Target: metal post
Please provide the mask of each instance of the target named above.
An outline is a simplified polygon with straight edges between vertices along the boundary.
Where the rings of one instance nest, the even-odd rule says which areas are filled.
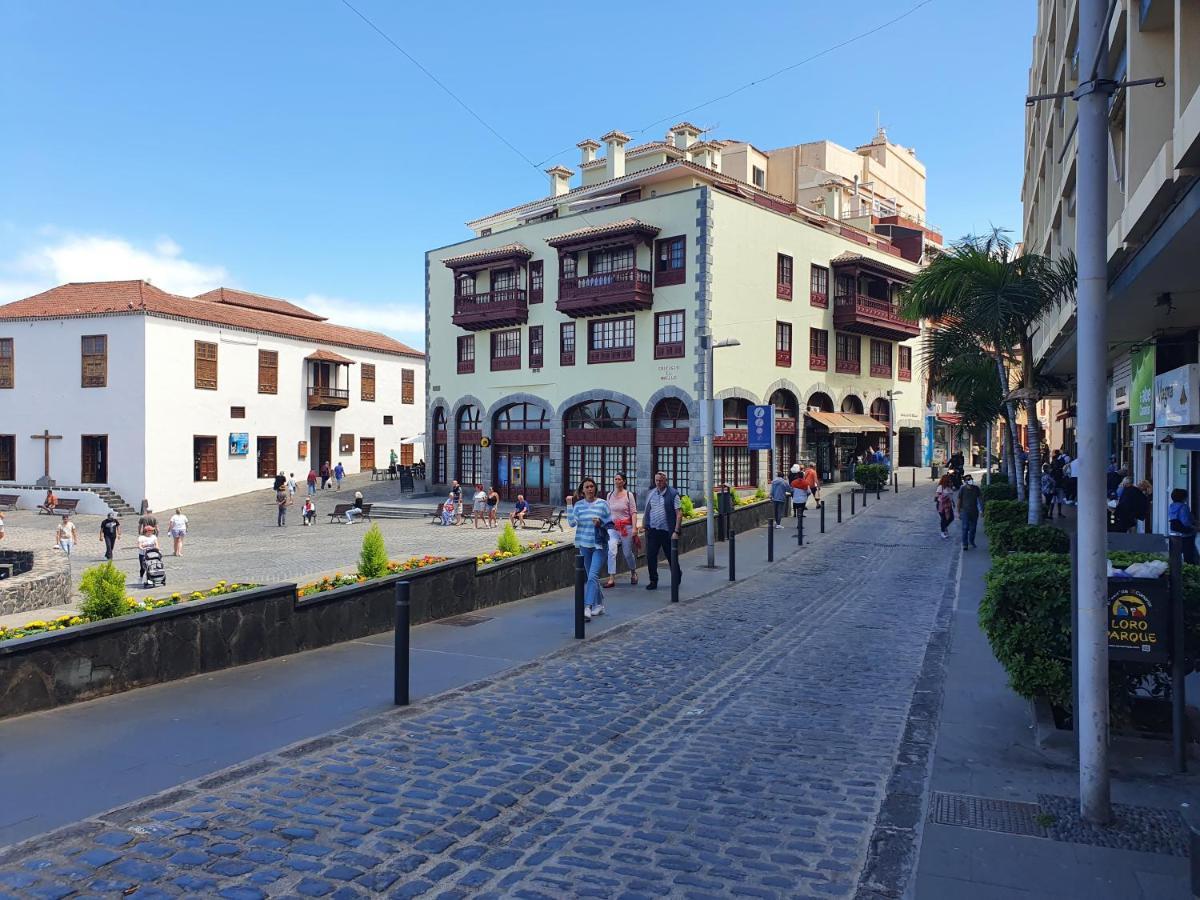
[[[586,576],[583,553],[578,551],[575,560],[574,627],[575,639],[584,639],[586,620],[584,613],[585,603],[585,588]]]
[[[864,484],[863,491],[863,497],[862,508],[865,510],[868,504],[868,490]]]
[[[1170,601],[1172,612],[1172,643],[1171,662],[1172,684],[1172,735],[1176,770],[1181,773],[1187,772],[1187,742],[1185,704],[1186,700],[1185,685],[1186,672],[1184,664],[1185,648],[1184,598],[1183,591],[1182,566],[1183,540],[1194,540],[1173,535],[1169,540]]]
[[[876,488],[877,501],[881,500],[881,483],[877,481]]]
[[[984,481],[985,485],[990,485],[992,461],[992,443],[993,439],[992,432],[992,423],[989,422],[987,426],[987,443],[985,460],[986,464],[986,469],[984,477]]]
[[[678,603],[679,599],[680,569],[679,566],[679,538],[672,535],[670,547],[671,602]]]
[[[728,532],[728,577],[730,582],[736,581],[736,551],[735,532],[730,521]]]
[[[820,533],[825,534],[825,503],[822,501],[818,501],[819,517]]]
[[[893,473],[893,483],[894,493],[898,494],[898,473]]]
[[[850,496],[851,496],[850,513],[852,517],[856,514],[855,506],[856,504],[856,494],[854,489],[852,488]]]
[[[711,329],[706,328],[701,337],[701,343],[705,353],[705,387],[704,396],[700,398],[702,435],[703,489],[705,493],[706,521],[706,567],[715,568],[714,474],[713,437],[715,430],[714,414],[716,405],[712,400],[714,393],[714,350]]]
[[[1076,203],[1078,279],[1077,296],[1077,456],[1081,459],[1077,506],[1079,617],[1075,631],[1079,645],[1079,705],[1076,725],[1079,735],[1080,814],[1091,823],[1103,824],[1112,819],[1108,749],[1108,614],[1102,598],[1107,597],[1105,461],[1107,457],[1106,359],[1107,245],[1107,189],[1108,91],[1095,82],[1101,72],[1090,73],[1076,91],[1078,105]],[[1085,59],[1106,40],[1104,25],[1108,0],[1079,0],[1077,44]]]
[[[767,527],[768,531],[767,544],[767,562],[773,562],[774,558],[774,536],[775,524],[772,517],[768,522]]]
[[[410,596],[410,584],[406,581],[396,582],[395,591],[394,675],[394,705],[409,706],[410,698],[410,625],[411,619]]]
[[[842,523],[842,495],[839,493],[837,496],[837,523],[840,524]]]
[[[797,512],[797,536],[798,546],[803,546],[804,540],[804,521],[805,507],[799,506]]]

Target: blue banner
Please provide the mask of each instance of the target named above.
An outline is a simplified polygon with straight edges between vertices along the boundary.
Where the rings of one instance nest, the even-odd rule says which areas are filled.
[[[774,411],[772,405],[750,405],[748,409],[748,446],[750,450],[767,450],[772,449],[774,441]]]

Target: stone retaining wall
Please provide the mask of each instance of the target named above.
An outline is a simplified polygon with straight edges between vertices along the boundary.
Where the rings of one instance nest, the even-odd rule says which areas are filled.
[[[0,643],[0,719],[131,689],[313,649],[393,629],[395,583],[406,579],[411,585],[411,618],[414,625],[445,618],[567,587],[574,583],[575,547],[566,545],[504,561],[477,572],[474,558],[456,560],[299,599],[294,583],[264,587]],[[735,529],[744,531],[768,519],[770,504],[758,503],[738,508],[733,515]],[[680,549],[691,550],[705,545],[704,519],[684,523]]]
[[[71,597],[71,581],[68,560],[57,551],[19,551],[5,550],[0,552],[0,563],[17,563],[17,571],[22,573],[0,581],[0,616],[42,608],[69,605]]]

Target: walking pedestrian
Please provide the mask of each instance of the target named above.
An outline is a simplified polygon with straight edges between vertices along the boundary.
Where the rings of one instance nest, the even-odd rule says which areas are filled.
[[[654,475],[655,488],[648,492],[643,513],[644,532],[646,539],[646,561],[648,573],[647,590],[656,590],[658,582],[658,556],[660,549],[671,567],[672,563],[670,551],[672,537],[678,537],[681,532],[683,514],[679,495],[667,482],[666,474],[660,470]],[[677,567],[674,572],[676,578],[681,581],[681,571]]]
[[[321,484],[321,490],[326,490],[331,487],[332,471],[330,462],[328,460],[323,463],[320,470]]]
[[[614,476],[614,490],[610,492],[606,500],[610,511],[612,524],[608,533],[607,553],[608,577],[605,588],[614,588],[617,569],[617,552],[621,549],[630,573],[630,585],[638,584],[637,559],[635,544],[637,537],[637,498],[633,491],[628,490],[625,474],[619,473]]]
[[[289,473],[287,482],[287,486],[289,497],[293,499],[297,491],[297,484],[294,473]]]
[[[355,491],[353,504],[345,513],[346,522],[352,525],[355,519],[363,516],[363,496],[361,491]]]
[[[0,540],[3,540],[5,535],[5,525],[3,513],[4,512],[0,511]]]
[[[808,484],[805,474],[799,465],[793,465],[792,470],[793,477],[791,483],[793,510],[794,516],[799,517],[802,509],[806,507],[809,494]]]
[[[568,522],[575,530],[575,545],[583,555],[584,567],[587,574],[585,589],[585,619],[589,620],[604,613],[603,595],[600,585],[599,578],[607,550],[608,529],[611,523],[611,515],[606,501],[597,497],[597,485],[594,479],[586,477],[581,481],[576,493],[565,498],[567,508]]]
[[[276,490],[275,500],[277,511],[277,527],[284,527],[286,522],[286,512],[288,504],[288,497],[286,489]]]
[[[804,475],[808,491],[813,498],[817,502],[818,508],[821,504],[820,497],[820,481],[818,473],[812,460],[808,460],[804,465]]]
[[[143,580],[146,572],[146,561],[145,554],[150,549],[159,549],[159,544],[155,527],[148,525],[140,531],[137,541],[139,556],[139,580]]]
[[[183,542],[187,532],[188,523],[188,519],[178,507],[169,521],[168,534],[173,538],[173,556],[178,557],[182,557]]]
[[[307,488],[307,492],[309,496],[315,495],[317,482],[317,472],[313,469],[311,467],[306,480]]]
[[[285,489],[287,484],[287,479],[281,470],[274,478],[273,486],[273,490],[277,492],[277,491]]]
[[[334,478],[336,482],[336,489],[340,491],[343,480],[345,476],[345,468],[340,460],[334,468]]]
[[[961,522],[963,549],[975,548],[978,519],[982,509],[982,493],[980,489],[974,482],[972,475],[966,474],[963,479],[963,487],[958,491],[957,509]]]
[[[948,528],[954,519],[954,491],[953,484],[950,474],[941,476],[935,494],[935,507],[939,516],[941,537],[949,540]]]
[[[1148,520],[1150,512],[1150,497],[1152,493],[1152,487],[1148,481],[1143,480],[1137,484],[1127,484],[1121,492],[1114,511],[1113,524],[1115,531],[1124,533],[1135,527],[1137,522]]]
[[[1197,531],[1194,518],[1188,502],[1188,493],[1186,489],[1176,488],[1171,493],[1171,501],[1168,512],[1170,534],[1183,536],[1183,558],[1185,563],[1196,564],[1200,559],[1196,544],[1196,537]]]
[[[138,519],[138,530],[139,536],[144,530],[147,525],[151,527],[156,535],[157,533],[157,520],[151,509],[147,507]]]
[[[1071,505],[1076,505],[1078,497],[1078,480],[1080,473],[1080,459],[1077,457],[1070,459],[1067,466],[1068,476],[1066,482],[1066,490],[1067,502]]]
[[[498,527],[498,505],[500,501],[500,496],[494,486],[490,486],[486,498],[488,523],[489,527],[494,528]]]
[[[69,514],[64,514],[56,530],[56,542],[58,546],[68,557],[72,554],[77,538],[77,530],[75,525],[70,519]]]
[[[458,480],[452,480],[450,494],[453,501],[453,510],[455,514],[454,521],[455,525],[464,523],[464,513],[462,495],[463,494],[461,486]]]
[[[120,523],[114,512],[110,510],[100,526],[101,541],[105,546],[105,559],[112,561],[115,545],[121,534]]]
[[[1057,490],[1057,485],[1049,464],[1043,464],[1040,485],[1043,501],[1042,517],[1047,520],[1053,519],[1054,500]]]
[[[771,481],[769,489],[769,495],[773,505],[774,527],[778,529],[782,529],[781,520],[786,513],[790,487],[782,472],[778,472]]]
[[[481,523],[487,526],[487,493],[484,491],[482,483],[476,486],[476,491],[473,496],[472,513],[472,520],[475,528],[478,529]]]

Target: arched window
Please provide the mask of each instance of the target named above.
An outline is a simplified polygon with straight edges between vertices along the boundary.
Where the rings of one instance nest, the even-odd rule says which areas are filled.
[[[752,453],[748,447],[748,435],[747,426],[750,401],[742,398],[727,398],[722,403],[723,432],[714,439],[714,463],[716,483],[742,488],[754,487],[757,476],[757,452]]]
[[[775,423],[775,464],[777,471],[787,472],[793,464],[797,462],[798,452],[798,400],[789,390],[779,389],[772,394],[770,402],[774,409]]]
[[[842,402],[841,409],[842,413],[859,414],[863,414],[863,406],[861,401],[857,396],[850,394],[845,397]]]
[[[549,414],[543,407],[527,403],[516,403],[503,408],[495,415],[495,427],[497,431],[549,430]]]
[[[596,480],[601,492],[606,493],[613,488],[614,476],[619,473],[625,474],[629,488],[636,490],[636,417],[630,407],[618,401],[608,400],[593,400],[579,404],[569,409],[564,416],[564,438],[566,466],[565,485],[566,490],[574,490],[585,476]]]
[[[809,410],[825,412],[834,412],[834,405],[832,399],[828,394],[821,392],[815,392],[810,395],[805,407]]]
[[[492,456],[494,465],[494,483],[502,498],[514,501],[520,494],[529,502],[547,502],[549,498],[550,455],[549,441],[549,412],[539,404],[521,402],[505,406],[494,415]]]
[[[479,443],[482,437],[481,422],[481,409],[469,404],[460,409],[456,420],[457,464],[457,478],[462,484],[471,485],[481,483],[483,479],[482,468],[482,449]]]
[[[448,484],[448,436],[446,414],[444,407],[438,407],[435,411],[433,421],[434,440],[433,483],[441,485]]]
[[[880,423],[888,424],[890,419],[889,408],[889,401],[885,398],[878,398],[872,402],[870,409],[870,416]]]
[[[652,442],[655,471],[662,470],[667,476],[668,484],[682,494],[689,493],[690,484],[689,459],[690,417],[686,406],[682,400],[675,398],[666,398],[657,402],[652,415]]]

